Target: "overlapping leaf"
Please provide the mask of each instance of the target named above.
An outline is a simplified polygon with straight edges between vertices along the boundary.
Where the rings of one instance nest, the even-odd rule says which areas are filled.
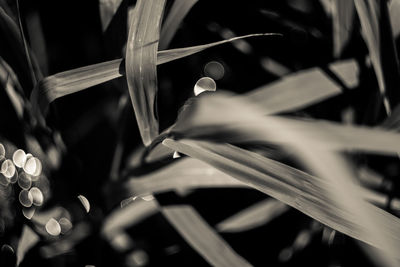
[[[157,80],[157,54],[159,38],[160,34],[161,22],[165,4],[165,0],[139,0],[136,4],[134,13],[129,32],[126,53],[126,74],[129,91],[137,122],[143,142],[147,147],[158,134],[158,125],[155,102],[158,89]]]
[[[121,59],[114,60],[82,67],[55,74],[42,79],[34,89],[31,95],[32,106],[39,112],[46,113],[49,104],[57,98],[77,92],[91,87],[120,77],[125,75],[125,60]],[[267,36],[277,34],[252,34],[203,45],[159,51],[157,55],[157,65],[167,63],[181,58],[186,57],[210,48],[244,38]]]

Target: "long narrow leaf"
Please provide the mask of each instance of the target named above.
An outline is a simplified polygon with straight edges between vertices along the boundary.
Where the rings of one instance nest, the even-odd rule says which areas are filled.
[[[336,205],[330,197],[325,193],[339,189],[329,180],[322,179],[304,180],[297,180],[293,177],[289,178],[293,174],[283,169],[279,168],[279,164],[271,167],[271,161],[254,153],[230,146],[223,145],[209,144],[204,142],[189,140],[174,141],[170,139],[166,139],[163,143],[170,148],[198,159],[202,160],[219,169],[229,174],[252,187],[273,197],[299,210],[309,216],[325,224],[332,228],[364,242],[387,251],[392,255],[395,254],[400,245],[400,220],[396,217],[374,206],[367,203],[363,203],[363,207],[367,213],[373,216],[374,220],[378,220],[378,224],[374,225],[382,228],[381,233],[384,239],[387,243],[380,242],[381,238],[377,241],[375,235],[369,233],[371,225],[354,218],[354,213]],[[289,179],[298,186],[297,187],[284,183],[282,175],[286,176],[285,180]]]
[[[100,0],[99,3],[100,19],[101,17],[102,28],[103,32],[105,32],[112,19],[117,11],[118,8],[122,2],[122,0]]]
[[[287,132],[297,132],[308,137],[313,140],[315,145],[325,149],[332,149],[338,151],[356,150],[393,155],[400,151],[400,134],[380,128],[350,126],[326,121],[296,119],[279,116],[263,116],[269,113],[269,107],[256,105],[244,97],[225,94],[221,92],[210,95],[206,95],[188,102],[180,114],[176,123],[170,130],[171,134],[175,134],[189,138],[201,138],[211,140],[221,140],[232,143],[256,142],[261,143],[277,143],[283,145],[296,145],[297,140],[292,140],[283,134]],[[274,127],[276,134],[270,131],[270,127]]]
[[[214,231],[192,207],[188,206],[169,206],[163,208],[162,212],[167,219],[188,243],[210,264],[214,266],[238,267],[251,266],[246,260],[239,255]]]
[[[348,43],[350,39],[353,25],[354,25],[354,13],[355,15],[354,3],[353,1],[345,0],[337,0],[332,2],[333,10],[333,28],[334,54],[336,57],[340,56],[343,50]]]
[[[171,41],[179,27],[181,23],[191,9],[199,0],[175,0],[162,27],[160,43],[159,45],[162,50],[166,49],[169,45]]]
[[[397,60],[397,52],[394,44],[388,12],[387,2],[384,0],[355,0],[355,4],[358,15],[360,19],[364,38],[366,42],[374,69],[377,77],[379,87],[387,114],[391,113],[392,108],[398,104],[400,100],[400,93],[398,89],[400,86],[400,77],[399,66]]]
[[[127,184],[126,187],[133,196],[139,196],[149,194],[153,194],[175,189],[197,188],[220,187],[245,187],[247,186],[224,173],[198,160],[189,158],[185,158],[174,164],[169,165],[166,167],[152,173],[138,177],[132,177]]]
[[[220,232],[227,233],[231,233],[240,232],[252,229],[266,224],[284,213],[289,210],[289,206],[288,206],[281,202],[274,199],[268,199],[257,203],[247,208],[224,220],[216,225],[216,229]]]
[[[157,54],[161,23],[163,13],[165,4],[165,0],[138,0],[131,23],[129,33],[126,52],[126,74],[129,91],[137,122],[143,142],[147,147],[158,134],[159,127],[155,110],[156,104],[155,102],[158,88],[157,81]]]
[[[269,114],[292,111],[298,109],[317,103],[341,93],[343,89],[339,85],[326,75],[323,71],[318,68],[313,68],[298,72],[286,76],[282,79],[276,82],[261,87],[247,93],[247,96],[255,103],[265,106]],[[351,60],[349,61],[339,62],[332,64],[331,69],[337,73],[348,86],[356,87],[358,79],[356,77],[358,72],[358,68],[355,62]]]
[[[109,61],[82,67],[55,74],[42,79],[34,89],[31,95],[31,101],[36,110],[46,114],[49,104],[56,99],[88,88],[120,77],[125,75],[125,61],[122,59],[117,59],[115,60]],[[238,40],[238,39],[264,36],[277,35],[275,34],[265,33],[267,34],[253,34],[247,35],[203,45],[159,51],[157,55],[157,65],[166,63],[195,54],[210,48]]]

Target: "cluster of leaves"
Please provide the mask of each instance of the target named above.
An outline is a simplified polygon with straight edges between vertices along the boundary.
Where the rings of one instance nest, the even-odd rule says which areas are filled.
[[[98,23],[87,32],[99,31],[97,37],[81,40],[88,53],[103,41],[102,56],[87,62],[79,55],[59,68],[60,44],[68,48],[61,29],[55,30],[46,24],[57,20],[51,1],[24,2],[0,0],[0,109],[3,115],[0,127],[0,140],[9,156],[18,147],[36,156],[43,164],[43,175],[51,186],[42,206],[28,216],[22,212],[13,189],[0,186],[1,261],[4,266],[41,264],[62,266],[91,265],[99,266],[198,265],[228,266],[277,265],[355,265],[398,266],[400,242],[400,194],[398,188],[400,136],[397,132],[399,125],[400,76],[396,42],[400,29],[398,18],[400,1],[370,0],[258,1],[243,3],[188,0],[139,0],[135,1],[101,0],[80,4],[86,18]],[[247,23],[237,19],[238,15],[248,19]],[[317,251],[320,256],[308,257]]]

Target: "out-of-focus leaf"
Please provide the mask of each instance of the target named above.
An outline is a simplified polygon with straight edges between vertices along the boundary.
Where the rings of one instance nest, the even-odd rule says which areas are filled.
[[[114,237],[116,233],[128,228],[138,223],[144,219],[151,216],[159,211],[159,206],[156,200],[146,201],[140,198],[134,199],[136,200],[130,199],[128,206],[126,205],[120,209],[117,209],[110,214],[104,221],[102,229],[102,235],[106,237],[109,241]]]
[[[165,191],[178,189],[197,188],[220,187],[247,187],[247,186],[226,174],[214,168],[213,167],[198,160],[189,158],[184,158],[175,163],[149,174],[137,177],[132,177],[126,185],[129,192],[134,196],[138,196],[155,193],[160,193]]]
[[[340,190],[334,182],[329,179],[319,179],[309,175],[309,180],[298,179],[305,175],[297,175],[299,171],[292,172],[287,167],[283,168],[280,163],[272,161],[252,152],[247,151],[231,146],[185,139],[178,141],[166,139],[163,144],[182,153],[206,162],[254,188],[271,196],[298,210],[332,228],[383,250],[394,256],[400,244],[400,219],[366,202],[362,202],[363,214],[369,214],[374,223],[365,222],[356,218],[353,209],[353,202],[345,207],[336,204],[336,196],[332,198],[329,194],[332,190]],[[377,239],[376,234],[376,227],[380,228],[379,232],[382,236]],[[335,175],[335,166],[327,169]],[[360,186],[353,189],[361,193]],[[321,151],[313,148],[311,152]],[[327,167],[327,161],[321,167]],[[315,155],[319,156],[320,152]]]
[[[199,0],[175,0],[163,24],[161,34],[160,42],[159,47],[163,50],[167,48],[172,40],[181,23],[185,17],[191,9]]]
[[[289,210],[289,206],[288,206],[281,202],[274,199],[268,199],[257,203],[239,212],[217,224],[216,228],[219,232],[223,232],[232,233],[246,231],[266,224],[270,221],[278,217],[282,214]]]
[[[0,7],[0,34],[2,37],[0,44],[0,55],[10,66],[15,72],[18,77],[21,84],[24,89],[25,93],[30,93],[34,85],[31,75],[31,70],[27,63],[27,59],[25,56],[25,51],[23,43],[21,37],[19,29],[15,21]],[[37,77],[41,77],[40,71],[36,66],[38,64],[33,63],[34,70]]]
[[[224,266],[229,267],[236,266],[240,267],[247,266],[252,266],[248,262],[234,251],[204,220],[191,206],[185,206],[167,206],[162,209],[162,213],[173,226],[181,235],[207,262],[213,266]]]
[[[399,36],[400,32],[400,1],[398,0],[391,0],[389,6],[389,12],[392,29],[392,33],[394,37],[395,38],[397,38]]]
[[[0,57],[0,83],[6,91],[7,94],[10,99],[19,118],[22,119],[24,110],[25,102],[21,95],[23,91],[16,75],[8,64]]]
[[[109,61],[82,67],[55,74],[42,79],[34,89],[31,95],[31,102],[36,111],[40,111],[46,113],[49,104],[57,98],[77,92],[88,88],[114,79],[125,75],[125,61],[121,59],[117,59],[115,60]],[[274,35],[278,35],[266,33],[267,34],[253,34],[247,35],[203,45],[159,51],[157,55],[157,65],[167,63],[181,58],[186,57],[210,48],[238,40],[238,39]]]
[[[354,6],[354,2],[346,0],[336,0],[331,3],[333,7],[333,31],[334,51],[334,55],[339,58],[343,50],[349,41],[351,33],[353,28],[354,22],[354,15],[355,11]]]
[[[233,143],[274,143],[284,145],[296,145],[297,140],[286,137],[291,132],[299,133],[313,140],[313,144],[319,148],[340,151],[356,150],[393,155],[400,151],[400,134],[380,128],[350,126],[327,121],[295,119],[282,116],[263,116],[270,113],[268,107],[257,105],[242,96],[234,96],[221,92],[201,96],[188,102],[180,113],[176,123],[169,129],[170,133],[189,138],[216,140]],[[272,126],[277,134],[270,132]]]
[[[355,5],[361,24],[364,38],[368,48],[370,56],[377,78],[380,91],[382,96],[385,109],[388,115],[391,113],[392,108],[398,104],[400,100],[400,93],[398,89],[400,86],[400,73],[397,58],[397,52],[394,44],[388,11],[387,2],[386,0],[355,0]]]
[[[37,234],[29,227],[25,225],[24,224],[22,231],[21,237],[18,243],[17,254],[17,267],[21,263],[24,258],[25,254],[39,241],[39,238]]]
[[[158,134],[159,127],[158,123],[155,103],[158,89],[157,80],[157,54],[161,23],[163,13],[165,4],[165,0],[138,0],[130,26],[126,52],[126,74],[129,91],[136,119],[143,142],[147,147]]]
[[[319,68],[313,68],[287,75],[282,79],[275,82],[256,89],[246,94],[253,102],[263,106],[267,109],[269,114],[292,111],[298,109],[303,108],[339,94],[342,92],[342,88],[330,78]],[[347,85],[351,88],[356,86],[358,83],[357,73],[358,75],[358,67],[352,59],[348,61],[338,62],[331,65],[331,68],[343,81]]]
[[[103,33],[107,28],[115,14],[122,1],[123,0],[100,0],[99,3],[100,18],[101,18],[102,27]]]

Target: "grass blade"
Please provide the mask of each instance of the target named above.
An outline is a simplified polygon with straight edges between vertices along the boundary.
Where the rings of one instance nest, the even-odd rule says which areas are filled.
[[[176,189],[200,188],[219,187],[247,187],[247,186],[226,174],[217,170],[209,165],[195,159],[188,158],[184,158],[175,163],[152,173],[138,177],[132,177],[126,185],[127,190],[134,196],[139,196],[163,192]]]
[[[335,82],[330,78],[319,68],[311,68],[288,75],[274,83],[265,85],[246,94],[254,103],[265,106],[268,110],[268,114],[294,111],[322,101],[333,96],[341,94],[343,89]],[[331,69],[335,71],[341,77],[345,84],[352,88],[358,84],[357,72],[358,74],[358,67],[354,61],[350,60],[351,61],[337,62],[331,65]]]
[[[121,77],[125,75],[125,60],[121,59],[114,60],[82,67],[55,74],[42,79],[34,89],[31,95],[31,100],[32,104],[36,110],[46,114],[48,106],[51,102],[60,97],[68,95],[111,80]],[[185,57],[192,55],[213,47],[235,41],[239,39],[275,35],[276,34],[253,34],[237,37],[230,39],[203,45],[159,51],[157,55],[157,65],[166,63]]]
[[[172,40],[181,23],[186,16],[194,5],[199,1],[197,0],[175,0],[162,27],[160,42],[159,47],[163,50],[167,48]]]
[[[126,54],[126,74],[129,91],[137,122],[143,142],[147,147],[158,134],[158,126],[157,115],[155,109],[155,104],[157,92],[157,54],[161,23],[163,13],[165,4],[165,0],[138,0],[131,23],[129,33]]]
[[[296,132],[312,140],[314,145],[322,149],[328,149],[338,151],[358,150],[382,154],[395,155],[400,151],[400,134],[380,128],[363,127],[359,126],[344,125],[327,121],[295,119],[282,116],[263,116],[269,113],[269,108],[256,105],[244,97],[238,96],[234,97],[221,92],[201,96],[188,102],[180,114],[176,123],[170,130],[170,134],[195,139],[221,140],[232,143],[274,143],[282,145],[296,145],[297,140],[288,138],[284,133]],[[269,130],[274,127],[275,131],[282,134],[277,134]]]
[[[156,200],[146,201],[139,198],[130,201],[129,205],[126,205],[120,209],[117,209],[107,216],[103,224],[101,232],[103,236],[110,240],[114,238],[116,233],[118,233],[140,222],[154,214],[156,214],[159,210],[159,206]]]
[[[370,223],[365,223],[354,217],[354,212],[335,204],[336,200],[331,198],[327,192],[338,189],[331,180],[323,179],[312,179],[311,175],[309,180],[296,179],[305,175],[296,176],[297,172],[292,172],[276,163],[251,152],[230,146],[191,140],[174,141],[168,138],[162,143],[170,148],[195,158],[202,160],[219,169],[229,174],[252,187],[273,197],[299,210],[309,216],[334,229],[373,246],[383,249],[393,255],[400,245],[400,220],[396,217],[368,203],[362,202],[362,208],[376,220],[375,228],[379,226],[382,237],[377,240],[375,234],[370,234],[371,228]],[[283,181],[292,181],[291,185]],[[386,239],[386,243],[379,242]],[[321,154],[316,152],[316,156]]]
[[[333,39],[334,53],[335,57],[340,57],[344,48],[348,43],[350,39],[354,23],[354,13],[355,15],[354,3],[353,1],[343,0],[336,0],[331,3],[333,10]]]
[[[108,26],[112,20],[112,19],[117,11],[117,10],[122,2],[122,0],[100,0],[99,3],[99,8],[101,21],[103,33],[107,30]]]
[[[264,225],[278,217],[284,213],[289,210],[289,206],[288,206],[281,202],[274,199],[266,199],[268,200],[261,201],[247,208],[224,220],[216,225],[216,229],[220,232],[227,233],[233,233],[246,231]]]
[[[397,59],[397,54],[393,38],[388,12],[387,2],[384,0],[355,0],[355,5],[361,24],[364,38],[366,42],[374,69],[377,77],[379,87],[383,100],[384,106],[387,114],[391,114],[391,109],[399,103],[400,99],[400,93],[397,91],[400,86],[400,74]]]
[[[162,213],[186,241],[212,266],[224,266],[229,267],[236,266],[240,267],[251,266],[247,261],[236,253],[203,219],[191,206],[185,206],[170,206],[162,208]]]
[[[18,243],[17,254],[17,265],[18,267],[23,260],[25,255],[29,250],[31,248],[38,242],[39,242],[39,236],[29,227],[25,225],[24,224],[22,231],[21,237]]]

